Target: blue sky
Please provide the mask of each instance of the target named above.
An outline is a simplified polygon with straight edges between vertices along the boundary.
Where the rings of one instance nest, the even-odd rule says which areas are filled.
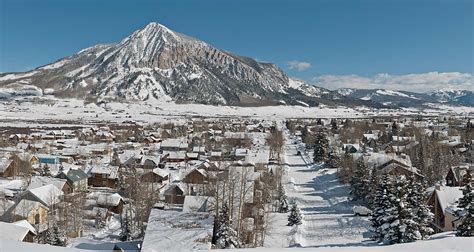
[[[331,0],[195,0],[146,1],[92,0],[0,0],[0,72],[24,71],[53,61],[95,44],[116,42],[152,21],[162,23],[171,29],[203,40],[219,48],[260,60],[276,63],[290,75],[310,81],[318,81],[320,76],[355,76],[373,79],[381,73],[391,76],[401,76],[431,72],[456,72],[468,74],[468,84],[472,84],[473,64],[473,34],[474,26],[473,1],[469,0],[353,0],[349,1]]]

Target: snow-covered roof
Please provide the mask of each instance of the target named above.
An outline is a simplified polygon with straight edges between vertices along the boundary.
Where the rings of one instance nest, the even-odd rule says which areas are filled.
[[[180,251],[203,250],[210,250],[213,231],[214,217],[207,213],[189,213],[173,210],[163,210],[155,208],[151,210],[142,246],[141,252],[162,251]]]
[[[9,159],[4,157],[5,158],[0,158],[0,172],[5,172],[5,170],[9,167],[12,162],[13,161]]]
[[[452,205],[456,204],[459,199],[463,196],[462,191],[462,187],[457,187],[440,186],[440,187],[435,189],[435,192],[441,207],[444,212],[447,208]]]
[[[30,231],[28,227],[25,227],[20,225],[16,225],[12,223],[0,222],[0,235],[1,239],[18,241],[22,241],[25,237]]]
[[[59,189],[55,186],[51,184],[50,184],[48,185],[47,185],[32,189],[30,189],[26,192],[28,192],[32,195],[41,203],[48,207],[52,205],[56,204],[60,202],[60,198],[64,193]]]
[[[107,206],[117,206],[120,202],[121,199],[122,201],[122,197],[117,193],[112,193],[114,194],[108,193],[102,193],[98,195],[97,199],[97,203],[98,205]]]
[[[31,179],[28,189],[32,189],[40,187],[51,184],[58,188],[58,189],[62,190],[62,189],[67,182],[67,180],[58,178],[42,176],[32,176]]]
[[[185,140],[179,139],[166,139],[161,142],[161,148],[175,148],[186,149],[188,148],[188,144]]]
[[[154,173],[160,176],[161,177],[165,177],[169,175],[169,172],[166,171],[160,168],[155,168],[154,170],[153,168],[153,173]]]
[[[94,166],[90,171],[91,174],[106,174],[110,176],[108,178],[114,179],[118,177],[118,171],[119,167],[117,166],[105,165],[103,166]]]

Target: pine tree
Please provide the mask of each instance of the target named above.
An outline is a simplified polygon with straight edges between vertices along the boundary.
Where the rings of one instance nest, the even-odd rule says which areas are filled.
[[[393,204],[389,196],[392,187],[392,183],[387,174],[384,174],[381,179],[377,187],[374,197],[372,205],[371,225],[373,234],[373,239],[378,240],[382,240],[386,231],[385,230],[389,225],[388,221],[386,217],[386,209],[389,209],[393,207]]]
[[[282,184],[280,182],[279,189],[279,201],[278,212],[283,213],[289,212],[288,211],[288,203],[286,193],[284,188]]]
[[[385,209],[385,212],[383,217],[384,223],[383,228],[383,241],[388,244],[411,242],[422,238],[418,230],[418,226],[415,220],[415,215],[408,201],[408,183],[405,177],[397,177],[389,191],[389,195],[390,207]]]
[[[66,245],[66,241],[65,236],[59,229],[59,228],[56,223],[54,223],[51,229],[47,231],[45,241],[48,244],[56,246],[64,246]]]
[[[370,208],[373,209],[373,205],[375,196],[377,192],[378,181],[377,176],[377,170],[375,166],[374,166],[370,174],[369,185],[369,189],[368,194],[366,198],[367,203]]]
[[[351,185],[352,189],[350,193],[354,198],[354,200],[363,199],[367,198],[366,197],[369,193],[371,185],[370,184],[370,171],[369,169],[363,161],[359,161],[357,164],[356,170],[351,180]]]
[[[321,132],[319,132],[316,137],[316,140],[314,146],[314,156],[313,158],[315,163],[323,162],[327,161],[328,153],[328,141],[325,135]]]
[[[474,236],[474,203],[473,205],[474,197],[474,193],[471,182],[471,175],[469,170],[464,177],[464,181],[465,185],[462,191],[463,193],[463,197],[459,199],[458,207],[459,209],[456,213],[458,220],[460,223],[456,228],[456,235],[459,236],[470,237]]]
[[[296,203],[293,203],[290,213],[288,217],[288,226],[301,225],[302,223],[302,216],[298,207]]]
[[[435,231],[430,227],[430,223],[433,219],[433,215],[430,210],[429,206],[425,202],[425,198],[423,193],[425,189],[422,183],[415,180],[415,177],[410,177],[408,187],[409,191],[408,198],[408,202],[415,215],[414,220],[416,223],[416,227],[421,235],[421,239],[426,239]]]
[[[217,223],[216,226],[217,230],[215,236],[216,246],[219,248],[239,248],[241,245],[239,241],[237,236],[237,232],[232,228],[232,221],[230,218],[227,203],[224,203],[221,208],[219,212],[218,218],[216,219]]]

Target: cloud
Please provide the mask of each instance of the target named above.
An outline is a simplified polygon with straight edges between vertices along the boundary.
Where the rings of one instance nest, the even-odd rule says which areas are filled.
[[[287,62],[289,69],[294,70],[300,71],[304,71],[311,67],[311,63],[307,62],[300,61],[295,60]]]
[[[378,74],[371,77],[365,77],[357,75],[325,75],[317,76],[312,78],[316,85],[324,87],[329,89],[348,88],[373,89],[385,89],[400,90],[416,92],[428,92],[440,89],[462,89],[474,91],[474,79],[472,74],[456,72],[429,72],[427,73],[400,75]]]

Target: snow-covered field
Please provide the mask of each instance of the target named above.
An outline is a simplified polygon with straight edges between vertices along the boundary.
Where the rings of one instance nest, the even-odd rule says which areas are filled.
[[[17,127],[50,124],[61,124],[70,126],[101,122],[117,122],[132,121],[144,123],[160,122],[170,120],[176,121],[188,117],[249,117],[267,119],[302,118],[354,118],[363,117],[413,115],[421,114],[425,116],[435,116],[445,113],[455,114],[465,116],[474,116],[474,108],[464,107],[453,107],[445,106],[438,109],[427,109],[423,111],[408,108],[395,110],[362,108],[334,107],[321,106],[317,107],[291,106],[244,107],[222,106],[216,106],[197,104],[181,104],[157,102],[134,102],[122,103],[114,102],[97,105],[93,103],[86,104],[83,100],[71,99],[58,99],[51,96],[29,98],[19,98],[15,100],[1,101],[0,106],[0,120],[3,126],[13,126]]]

